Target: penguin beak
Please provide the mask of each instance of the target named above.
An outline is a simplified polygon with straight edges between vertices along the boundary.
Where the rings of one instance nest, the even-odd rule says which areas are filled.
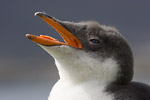
[[[46,22],[58,32],[64,40],[65,42],[65,43],[57,41],[56,39],[49,36],[43,35],[37,36],[29,34],[26,34],[26,38],[27,37],[31,40],[39,44],[46,46],[62,45],[66,45],[76,48],[82,48],[82,45],[79,39],[76,37],[70,32],[60,24],[57,20],[52,17],[47,15],[47,14],[41,12],[37,12],[36,14],[35,12],[35,16],[39,16],[41,18]]]

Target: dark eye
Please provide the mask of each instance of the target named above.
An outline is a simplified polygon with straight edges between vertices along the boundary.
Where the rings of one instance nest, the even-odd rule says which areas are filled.
[[[96,39],[92,39],[89,41],[95,44],[99,44],[100,42],[100,41]]]

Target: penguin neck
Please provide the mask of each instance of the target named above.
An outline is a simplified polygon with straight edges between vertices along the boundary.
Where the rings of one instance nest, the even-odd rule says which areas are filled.
[[[67,46],[55,47],[50,47],[42,46],[54,59],[58,70],[60,79],[61,81],[70,83],[74,84],[78,84],[88,82],[96,82],[100,84],[108,84],[115,81],[118,73],[119,73],[120,69],[118,68],[120,68],[116,59],[113,57],[108,58],[96,57],[95,54],[88,52],[86,52],[82,50],[78,50],[71,48]]]
[[[78,59],[79,60],[71,62],[69,61],[63,61],[66,59],[55,59],[55,62],[59,72],[60,81],[66,82],[68,83],[75,84],[86,83],[84,82],[91,84],[91,82],[97,84],[101,85],[108,84],[114,81],[116,77],[116,73],[118,72],[116,61],[115,63],[112,59],[108,59],[103,62],[98,62],[91,59],[86,59],[88,63],[88,64],[83,61]],[[110,68],[112,69],[109,69]]]

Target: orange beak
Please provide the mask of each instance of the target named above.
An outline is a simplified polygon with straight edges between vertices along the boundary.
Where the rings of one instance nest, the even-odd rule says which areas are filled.
[[[60,42],[53,38],[48,36],[43,35],[37,36],[29,34],[26,34],[27,37],[31,40],[39,44],[47,46],[62,45],[67,45],[71,46],[75,48],[82,48],[82,45],[80,41],[71,33],[65,28],[54,19],[51,17],[45,14],[45,13],[38,12],[34,14],[36,15],[34,16],[39,16],[41,18],[56,30],[62,37],[66,43]]]

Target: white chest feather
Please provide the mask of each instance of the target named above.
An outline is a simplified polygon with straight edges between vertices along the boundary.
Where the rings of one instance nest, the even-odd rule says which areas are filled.
[[[104,90],[105,87],[103,86],[98,86],[98,84],[93,82],[91,83],[92,82],[87,83],[83,83],[78,85],[74,84],[68,84],[64,82],[58,81],[53,88],[50,94],[49,99],[50,100],[113,100],[113,95],[109,94],[106,92]]]
[[[110,83],[116,79],[117,74],[119,70],[116,60],[112,57],[104,59],[103,59],[100,57],[96,58],[94,54],[79,50],[74,49],[64,46],[60,48],[58,48],[54,47],[50,49],[43,47],[54,57],[57,68],[58,68],[60,79],[55,85],[52,90],[49,97],[49,100],[113,100],[113,95],[109,94],[106,92],[105,91],[105,86],[106,86]]]
[[[72,62],[63,63],[63,61],[57,61],[56,59],[56,64],[59,71],[60,79],[55,85],[52,90],[49,97],[49,100],[114,100],[112,94],[107,94],[109,93],[105,92],[105,86],[115,79],[116,74],[118,70],[117,71],[117,66],[115,62],[111,59],[109,59],[105,62],[100,62],[90,61],[94,63],[90,63],[88,64],[86,63],[87,61],[82,60],[83,63],[76,61],[76,63]],[[102,65],[97,67],[96,65]],[[91,60],[93,59],[89,59],[89,61]],[[71,56],[70,59],[72,59]],[[85,59],[88,60],[88,58]],[[78,60],[82,61],[80,59]],[[92,67],[94,68],[91,68]]]

